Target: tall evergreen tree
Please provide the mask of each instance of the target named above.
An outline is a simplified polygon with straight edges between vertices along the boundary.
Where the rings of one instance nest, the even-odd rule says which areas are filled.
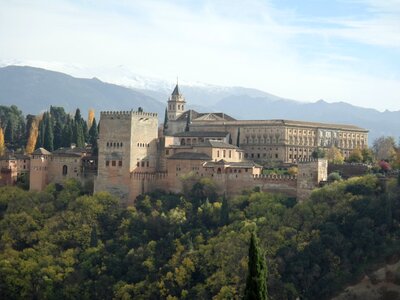
[[[62,146],[65,147],[70,147],[72,142],[73,142],[73,134],[74,136],[73,129],[73,122],[71,118],[69,118],[63,129],[62,137],[63,136],[62,142]]]
[[[79,124],[82,120],[81,113],[80,114],[80,110],[81,109],[77,108],[75,113],[74,120],[75,122],[79,122]]]
[[[224,194],[222,202],[222,204],[220,212],[220,223],[222,226],[228,224],[229,222],[229,210],[228,201],[226,195]]]
[[[9,144],[13,144],[14,140],[14,129],[13,124],[11,120],[12,119],[9,119],[6,125],[5,133],[4,138],[5,138],[5,142]]]
[[[98,137],[98,133],[96,120],[97,119],[93,118],[92,125],[89,131],[89,142],[92,146],[93,153],[96,154],[97,154],[98,147],[97,142]]]
[[[254,231],[252,233],[250,241],[249,252],[248,273],[244,295],[244,300],[267,300],[267,270],[263,251],[261,249],[258,244],[258,240]]]
[[[63,146],[63,129],[62,124],[58,121],[55,122],[54,131],[54,148],[55,150]]]
[[[46,119],[45,129],[44,142],[44,148],[51,152],[52,151],[54,150],[54,133],[52,117],[49,113],[48,116]]]
[[[73,141],[76,145],[78,147],[84,147],[85,145],[85,139],[83,130],[81,122],[74,122],[74,137]]]
[[[47,116],[47,115],[48,114],[44,113],[42,119],[39,124],[39,130],[36,144],[35,149],[41,147],[45,146],[44,145],[45,129],[46,129],[45,127]]]

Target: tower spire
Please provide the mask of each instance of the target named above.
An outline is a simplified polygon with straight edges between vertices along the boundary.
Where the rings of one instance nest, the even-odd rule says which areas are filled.
[[[168,115],[168,119],[169,121],[173,121],[177,119],[185,110],[186,101],[185,100],[179,89],[178,80],[178,75],[176,79],[177,80],[176,85],[170,97],[169,97],[167,109]]]

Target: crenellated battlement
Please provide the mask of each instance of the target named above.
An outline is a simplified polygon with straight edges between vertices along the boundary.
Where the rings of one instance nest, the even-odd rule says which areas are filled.
[[[168,173],[166,172],[157,172],[153,173],[139,172],[131,172],[131,178],[135,180],[159,180],[166,179],[168,175]]]
[[[297,162],[297,164],[302,164],[309,163],[318,162],[319,159],[317,158],[313,158],[307,159],[309,158],[302,158],[304,159],[299,159],[295,162]]]
[[[147,112],[130,110],[131,111],[101,111],[100,114],[101,117],[104,118],[116,117],[131,116],[151,117],[156,118],[158,117],[158,114],[156,113]]]
[[[283,181],[292,180],[290,181],[295,181],[297,180],[297,176],[288,175],[284,175],[264,174],[257,175],[259,174],[255,174],[254,176],[253,174],[253,178],[259,180],[268,180]]]

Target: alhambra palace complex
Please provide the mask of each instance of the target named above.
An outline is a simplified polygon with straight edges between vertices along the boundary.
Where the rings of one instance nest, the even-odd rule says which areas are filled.
[[[206,177],[214,180],[220,194],[232,195],[239,194],[244,190],[258,187],[261,191],[281,193],[302,200],[306,198],[314,188],[319,186],[320,182],[327,180],[328,164],[325,159],[313,160],[311,154],[317,149],[327,149],[335,145],[347,158],[353,149],[366,147],[368,143],[368,131],[355,126],[283,120],[237,120],[223,113],[199,113],[193,110],[185,110],[186,102],[177,84],[168,101],[163,128],[159,128],[157,113],[134,111],[101,112],[98,145],[98,157],[92,157],[87,150],[74,148],[57,150],[51,153],[42,148],[37,149],[31,156],[14,156],[2,161],[13,173],[29,172],[31,190],[43,190],[47,184],[54,182],[59,183],[68,178],[75,178],[84,182],[94,180],[94,192],[107,191],[120,197],[125,204],[131,204],[138,195],[159,189],[176,193],[183,192],[183,177]],[[298,165],[298,176],[263,175],[261,164],[267,163],[284,166]]]

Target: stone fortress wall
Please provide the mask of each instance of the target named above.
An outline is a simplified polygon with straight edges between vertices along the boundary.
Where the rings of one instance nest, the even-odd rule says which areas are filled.
[[[311,190],[319,186],[320,182],[327,180],[328,163],[325,159],[312,160],[311,153],[318,148],[326,149],[332,146],[338,147],[346,157],[353,149],[366,147],[368,134],[366,130],[350,125],[341,125],[283,120],[252,120],[238,121],[222,113],[210,113],[202,114],[191,110],[185,111],[186,102],[177,85],[167,103],[167,118],[164,123],[164,136],[157,136],[158,120],[155,114],[139,112],[101,112],[100,124],[98,173],[95,183],[95,191],[106,190],[121,197],[127,203],[131,203],[139,194],[148,193],[157,189],[177,193],[182,192],[183,188],[182,178],[190,174],[199,178],[204,177],[212,179],[218,187],[219,192],[229,195],[239,194],[243,191],[256,188],[264,192],[282,193],[291,197],[297,197],[300,201],[309,196]],[[296,164],[298,168],[298,176],[284,176],[262,175],[262,167],[254,161],[268,161],[286,164]]]
[[[84,182],[94,178],[94,192],[107,191],[121,198],[122,202],[127,205],[132,204],[138,195],[158,190],[179,193],[183,191],[183,177],[209,178],[217,185],[219,193],[231,196],[239,194],[244,190],[257,189],[264,192],[281,193],[301,201],[309,196],[312,190],[327,180],[328,164],[325,159],[312,160],[311,152],[319,148],[326,149],[332,146],[338,147],[346,157],[354,148],[364,148],[367,144],[368,132],[364,129],[350,125],[341,125],[283,120],[236,120],[223,113],[201,113],[191,110],[184,111],[186,102],[177,85],[167,103],[167,118],[163,125],[163,131],[158,127],[158,114],[145,112],[141,109],[128,111],[100,112],[98,151],[98,157],[92,157],[83,150],[63,149],[51,153],[43,149],[36,149],[30,160],[30,189],[40,191],[49,183],[62,181],[68,178],[76,178]],[[263,175],[263,168],[258,162],[268,162],[298,166],[298,176]]]

